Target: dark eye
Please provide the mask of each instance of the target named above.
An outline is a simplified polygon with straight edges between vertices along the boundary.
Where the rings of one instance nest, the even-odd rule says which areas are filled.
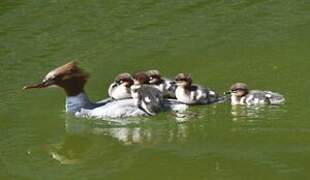
[[[236,88],[231,90],[233,92],[235,92],[240,90],[244,90],[240,88]]]
[[[186,81],[186,79],[184,78],[178,78],[180,79],[176,79],[176,81]]]

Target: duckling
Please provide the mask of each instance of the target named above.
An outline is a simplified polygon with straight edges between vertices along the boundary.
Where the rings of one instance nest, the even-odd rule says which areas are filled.
[[[134,99],[137,106],[144,111],[149,115],[154,115],[157,113],[161,111],[163,103],[163,96],[162,92],[155,88],[149,85],[149,80],[150,82],[149,76],[144,72],[137,72],[133,77],[134,81],[134,85],[131,86],[131,95],[133,99]]]
[[[149,84],[153,87],[157,88],[158,89],[162,92],[164,97],[171,98],[175,98],[175,94],[176,86],[175,82],[169,79],[165,78],[163,78],[158,70],[149,70],[146,72],[149,77]]]
[[[131,94],[130,89],[131,85],[134,83],[132,77],[129,73],[122,73],[117,75],[113,83],[109,86],[108,93],[111,98],[116,100],[121,99],[131,98]]]
[[[182,73],[179,73],[175,78],[176,83],[177,87],[175,93],[177,100],[183,103],[188,104],[208,104],[220,101],[222,99],[221,98],[218,94],[213,91],[209,90],[198,85],[192,85],[192,79],[190,75]]]
[[[245,83],[239,82],[234,84],[230,87],[230,91],[226,94],[231,94],[231,104],[234,105],[257,105],[270,104],[275,105],[284,103],[285,99],[284,96],[278,93],[270,91],[253,90],[249,90],[248,86]]]

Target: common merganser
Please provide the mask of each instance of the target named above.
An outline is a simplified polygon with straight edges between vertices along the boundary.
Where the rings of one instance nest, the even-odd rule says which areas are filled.
[[[65,90],[66,96],[66,103],[65,107],[67,112],[75,114],[77,116],[87,117],[102,118],[116,118],[129,117],[143,115],[148,115],[145,111],[138,107],[137,106],[134,99],[127,99],[119,100],[115,101],[110,98],[97,102],[91,102],[85,92],[84,87],[88,79],[89,75],[85,71],[78,67],[76,62],[70,62],[53,70],[46,75],[42,82],[35,84],[26,86],[22,89],[45,88],[55,86],[61,87]],[[173,110],[178,111],[178,108],[184,108],[179,103],[169,100],[165,100],[162,107],[166,110]]]
[[[270,104],[275,105],[284,103],[285,99],[281,94],[274,92],[269,91],[253,90],[249,90],[248,86],[244,83],[239,82],[234,84],[230,87],[230,91],[225,94],[231,94],[231,104],[234,105],[257,105]]]
[[[131,93],[132,97],[138,97],[137,91],[135,91],[143,86],[148,85],[149,85],[149,78],[147,74],[145,72],[141,71],[142,72],[138,72],[134,74],[132,78],[133,78],[134,83],[131,87],[130,90],[131,88]]]
[[[209,90],[198,85],[192,85],[192,79],[190,75],[182,73],[179,73],[175,78],[177,86],[175,94],[178,101],[182,102],[186,104],[208,104],[220,101],[222,99],[218,94],[213,91]]]
[[[146,72],[142,71],[138,72],[137,72],[133,75],[134,85],[139,85],[137,86],[142,85],[148,85],[150,80],[150,79]]]
[[[111,98],[116,99],[122,99],[131,98],[131,94],[130,89],[131,85],[133,85],[133,80],[130,74],[128,73],[122,73],[118,75],[117,75],[113,83],[109,86],[108,93]]]
[[[135,102],[138,107],[146,111],[149,115],[153,115],[160,111],[162,108],[163,100],[163,96],[162,92],[155,88],[150,85],[149,84],[149,76],[144,72],[136,72],[133,77],[134,81],[134,85],[131,86],[131,96],[136,100]]]
[[[157,88],[158,89],[162,92],[164,97],[171,98],[176,98],[175,95],[176,86],[175,82],[169,79],[165,78],[163,78],[158,70],[149,70],[146,72],[149,77],[149,84],[153,87]]]

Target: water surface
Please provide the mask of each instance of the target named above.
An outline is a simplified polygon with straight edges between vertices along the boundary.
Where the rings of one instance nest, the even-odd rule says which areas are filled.
[[[288,0],[195,0],[189,1],[137,0],[133,1],[117,0],[100,0],[81,1],[61,0],[39,1],[1,0],[0,5],[0,130],[0,179],[185,179],[309,179],[310,155],[309,87],[310,48],[310,3],[305,0],[292,1]],[[92,75],[86,89],[92,100],[100,100],[107,96],[108,85],[117,73],[126,71],[133,72],[139,70],[156,68],[169,78],[180,72],[187,72],[192,74],[194,81],[220,92],[227,90],[232,83],[238,81],[247,82],[251,88],[273,90],[283,93],[287,100],[285,105],[278,107],[239,107],[233,108],[227,104],[191,107],[187,118],[181,122],[174,113],[166,112],[154,117],[133,119],[119,124],[99,120],[74,118],[64,113],[64,93],[59,89],[52,89],[23,92],[21,89],[23,85],[40,80],[48,71],[71,60],[78,60]]]

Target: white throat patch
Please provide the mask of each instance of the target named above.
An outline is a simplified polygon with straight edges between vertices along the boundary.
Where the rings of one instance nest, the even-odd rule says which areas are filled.
[[[66,102],[65,109],[66,107],[66,112],[70,112],[73,113],[77,112],[81,110],[81,108],[86,108],[90,106],[92,104],[85,93],[81,93],[75,96],[67,96],[66,98]]]

